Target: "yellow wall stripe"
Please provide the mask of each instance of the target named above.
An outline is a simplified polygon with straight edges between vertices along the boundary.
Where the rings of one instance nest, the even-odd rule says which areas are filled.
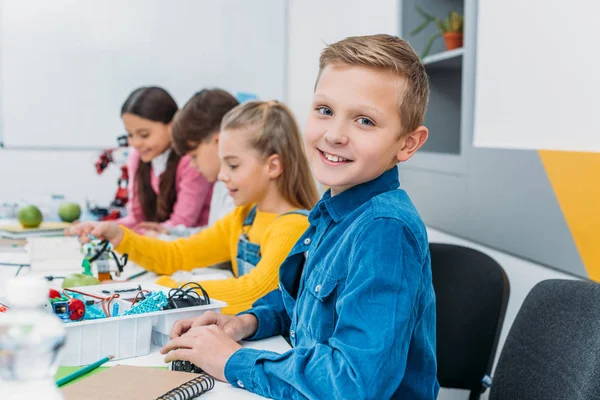
[[[539,154],[575,243],[590,278],[595,281],[600,281],[600,153],[571,152],[563,151],[545,151],[539,151]]]

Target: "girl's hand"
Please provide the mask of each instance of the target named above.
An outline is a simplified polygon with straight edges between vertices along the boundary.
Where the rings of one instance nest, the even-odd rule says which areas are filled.
[[[114,222],[107,221],[105,222],[86,222],[71,226],[65,229],[65,236],[78,236],[80,243],[87,243],[91,241],[90,234],[100,240],[107,240],[115,247],[119,245],[123,238],[124,232],[122,228]]]
[[[228,360],[241,346],[235,341],[217,325],[207,325],[193,328],[183,335],[168,342],[161,351],[162,354],[167,354],[164,361],[166,363],[177,360],[188,361],[196,365],[210,375],[221,381],[226,382],[224,371],[225,366]]]
[[[194,328],[214,325],[218,327],[233,340],[237,342],[245,338],[252,336],[256,331],[258,327],[258,322],[255,316],[251,314],[246,314],[239,316],[232,316],[210,311],[198,317],[181,320],[177,321],[173,327],[170,338],[175,339],[182,336]]]
[[[137,232],[141,230],[145,230],[154,231],[158,233],[159,234],[170,234],[169,230],[165,227],[160,224],[161,223],[151,222],[142,222],[138,224],[132,229]]]
[[[143,234],[144,236],[148,237],[157,238],[161,235],[158,231],[152,230],[145,230]]]

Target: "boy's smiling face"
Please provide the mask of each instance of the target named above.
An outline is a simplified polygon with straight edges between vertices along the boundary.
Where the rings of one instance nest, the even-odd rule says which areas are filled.
[[[307,155],[314,173],[319,182],[331,188],[332,196],[349,188],[376,178],[400,161],[406,161],[427,139],[427,130],[423,125],[413,132],[401,136],[402,128],[401,117],[399,113],[399,103],[405,82],[403,78],[393,73],[360,66],[338,65],[329,65],[323,69],[316,87],[311,110],[306,125],[304,138]]]

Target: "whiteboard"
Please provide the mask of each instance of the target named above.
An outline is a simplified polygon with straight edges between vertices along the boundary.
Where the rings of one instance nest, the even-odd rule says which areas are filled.
[[[474,144],[479,147],[562,150],[600,152],[600,120],[598,116],[600,85],[598,41],[600,37],[597,25],[597,17],[600,12],[600,3],[587,0],[505,0],[501,1],[480,1],[477,33],[475,99]]]
[[[259,98],[285,101],[286,71],[286,34],[287,2],[280,0],[105,0],[101,1],[69,0],[3,0],[0,11],[1,47],[0,72],[2,76],[1,101],[2,141],[5,147],[94,149],[115,146],[117,136],[125,132],[120,119],[120,107],[131,91],[140,86],[156,85],[166,88],[181,106],[197,91],[207,87],[220,87],[234,94],[240,92],[256,94]]]

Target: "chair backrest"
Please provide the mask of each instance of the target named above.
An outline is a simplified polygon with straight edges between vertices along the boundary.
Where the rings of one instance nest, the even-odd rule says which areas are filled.
[[[600,398],[600,284],[588,281],[564,280],[547,280],[539,283],[532,289],[524,301],[511,328],[502,350],[496,370],[489,400],[518,399],[522,400],[539,399],[568,399],[579,400]]]
[[[508,279],[502,267],[492,257],[473,249],[455,245],[430,243],[433,285],[436,295],[438,381],[442,387],[471,390],[470,400],[479,399],[480,395],[485,389],[482,385],[482,379],[491,372],[498,342],[503,323],[510,290]]]

